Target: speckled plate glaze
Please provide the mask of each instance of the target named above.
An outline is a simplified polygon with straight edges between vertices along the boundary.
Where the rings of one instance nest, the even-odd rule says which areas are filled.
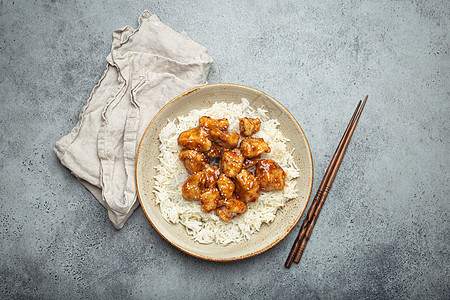
[[[252,88],[234,84],[211,84],[195,88],[180,95],[167,104],[154,118],[150,123],[143,136],[138,149],[136,165],[136,184],[140,203],[147,217],[153,226],[166,240],[179,249],[189,254],[203,259],[217,261],[231,261],[247,258],[261,253],[271,248],[283,239],[294,227],[301,217],[306,207],[311,192],[313,173],[312,160],[309,146],[306,138],[301,128],[293,116],[278,102],[264,93]],[[288,149],[296,148],[293,154],[297,165],[301,170],[301,176],[296,180],[299,191],[299,197],[288,202],[283,208],[278,211],[274,222],[268,225],[264,224],[258,233],[253,234],[249,242],[231,243],[226,246],[221,246],[214,243],[210,244],[201,244],[191,239],[182,225],[169,223],[162,217],[153,192],[154,178],[156,171],[154,167],[158,164],[159,144],[158,136],[160,131],[167,123],[167,119],[173,119],[178,116],[187,114],[190,110],[206,108],[217,102],[241,102],[241,98],[246,98],[254,108],[264,106],[268,111],[268,116],[279,120],[283,135],[289,139]]]

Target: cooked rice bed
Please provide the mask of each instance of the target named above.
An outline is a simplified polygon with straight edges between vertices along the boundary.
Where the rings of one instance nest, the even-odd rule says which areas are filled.
[[[160,207],[162,216],[167,221],[175,224],[179,223],[186,227],[187,232],[194,240],[204,244],[215,243],[222,245],[226,245],[232,242],[248,241],[253,233],[257,232],[264,223],[268,224],[274,220],[277,211],[284,206],[287,201],[298,196],[295,179],[300,176],[300,171],[295,164],[291,154],[294,149],[288,149],[287,144],[289,140],[284,137],[278,128],[279,122],[275,119],[270,119],[266,116],[267,111],[262,108],[253,109],[245,98],[240,104],[219,102],[206,109],[198,110],[193,110],[187,115],[178,117],[174,120],[168,120],[167,124],[161,131],[159,135],[160,144],[159,165],[155,167],[157,171],[155,178],[154,192],[156,197],[156,202]],[[248,207],[247,212],[228,221],[221,220],[215,212],[208,213],[204,211],[199,201],[190,201],[183,198],[181,191],[182,185],[189,176],[183,164],[178,158],[181,148],[177,142],[179,134],[198,125],[198,119],[203,116],[209,116],[214,119],[227,118],[230,124],[228,130],[239,132],[239,118],[245,117],[261,119],[261,130],[252,136],[265,139],[271,149],[271,153],[263,153],[262,158],[269,158],[275,160],[283,169],[286,173],[286,185],[283,190],[263,192],[256,202],[247,203]]]

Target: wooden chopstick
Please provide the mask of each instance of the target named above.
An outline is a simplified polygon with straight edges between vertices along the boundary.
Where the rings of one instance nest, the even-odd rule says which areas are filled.
[[[293,261],[298,262],[299,261],[316,222],[321,209],[335,177],[349,142],[357,123],[368,96],[366,96],[360,110],[361,100],[358,104],[346,129],[327,169],[311,206],[305,218],[299,233],[293,245],[284,266],[289,268],[292,264]]]
[[[366,96],[358,113],[353,123],[349,132],[346,137],[343,145],[335,165],[327,183],[323,191],[323,194],[314,213],[313,218],[308,227],[298,250],[293,261],[297,263],[299,262],[307,243],[311,235],[313,229],[318,218],[323,205],[332,185],[344,156],[348,145],[355,129],[360,116],[367,100],[368,96]]]
[[[345,131],[326,171],[318,190],[316,194],[309,210],[303,222],[299,233],[294,243],[286,261],[285,266],[289,268],[294,260],[294,258],[297,253],[301,243],[306,233],[307,228],[313,217],[319,201],[322,196],[325,187],[328,181],[333,168],[336,161],[344,143],[345,138],[350,130],[352,125],[360,106],[361,102],[360,100]]]

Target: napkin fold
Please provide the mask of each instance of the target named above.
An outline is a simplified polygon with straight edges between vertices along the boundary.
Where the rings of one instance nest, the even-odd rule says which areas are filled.
[[[69,134],[61,138],[54,147],[54,152],[61,161],[108,211],[108,216],[115,228],[120,229],[138,205],[135,181],[135,157],[140,140],[148,124],[159,110],[168,102],[179,94],[196,86],[205,84],[212,60],[208,54],[207,49],[188,38],[185,33],[177,33],[160,21],[156,16],[145,10],[139,18],[139,27],[135,30],[128,26],[114,32],[111,51],[107,58],[107,66],[98,84],[94,87],[86,104],[82,110],[78,122]]]

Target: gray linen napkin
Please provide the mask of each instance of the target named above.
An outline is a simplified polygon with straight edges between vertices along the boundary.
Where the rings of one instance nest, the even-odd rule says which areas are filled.
[[[177,33],[160,21],[156,16],[145,10],[139,19],[139,27],[135,30],[128,26],[113,33],[112,49],[107,58],[107,67],[100,81],[93,89],[89,98],[80,115],[79,121],[70,133],[59,140],[54,147],[54,152],[61,161],[95,197],[108,211],[109,217],[115,228],[120,229],[138,205],[135,181],[135,157],[139,142],[148,124],[159,110],[170,100],[185,91],[199,85],[205,84],[212,60],[204,47],[196,43],[183,34]]]

